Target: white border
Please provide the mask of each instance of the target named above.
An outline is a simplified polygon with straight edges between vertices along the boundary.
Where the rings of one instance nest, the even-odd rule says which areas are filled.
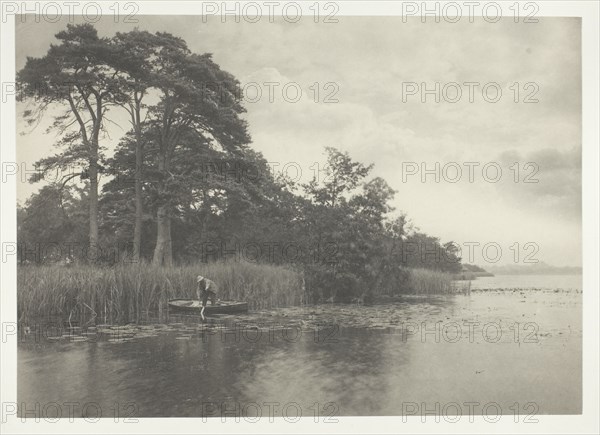
[[[310,417],[294,424],[278,419],[272,424],[265,418],[255,424],[230,422],[222,424],[219,419],[211,419],[204,424],[200,418],[164,418],[142,419],[136,424],[115,423],[110,419],[103,419],[97,423],[86,423],[81,420],[71,423],[66,420],[55,423],[37,424],[31,419],[24,423],[13,417],[0,427],[3,434],[16,433],[44,434],[49,433],[153,433],[244,433],[248,434],[279,433],[396,433],[400,432],[461,433],[513,432],[518,433],[596,433],[600,431],[598,419],[599,399],[598,392],[599,292],[598,257],[599,223],[599,148],[600,138],[598,133],[599,105],[599,3],[595,1],[582,2],[550,1],[536,3],[540,8],[537,16],[582,16],[583,106],[583,268],[584,276],[583,315],[583,416],[537,416],[539,422],[535,424],[513,423],[510,418],[504,418],[498,423],[487,423],[477,417],[474,424],[467,421],[451,424],[422,423],[416,416],[403,423],[401,417],[340,417],[337,424],[313,423]],[[16,336],[11,336],[5,344],[4,329],[16,323],[16,259],[12,256],[8,262],[0,262],[2,340],[0,365],[1,385],[0,402],[5,403],[16,402]],[[1,202],[0,239],[4,243],[16,240],[16,177],[10,177],[8,183],[0,183]],[[0,162],[16,162],[15,106],[14,97],[1,105],[1,135]],[[403,5],[412,2],[353,1],[349,2],[333,2],[340,6],[338,15],[401,15]],[[153,1],[149,2],[133,2],[139,7],[137,15],[197,15],[202,13],[202,2],[180,1],[167,2]],[[14,82],[15,68],[14,46],[15,34],[14,19],[1,24],[1,83]],[[115,2],[101,2],[104,14],[113,15]],[[314,2],[299,2],[305,14],[313,16],[309,8]],[[500,2],[505,17],[512,13],[508,9],[514,2]],[[22,5],[22,1],[2,2],[4,8],[5,2]],[[81,5],[95,2],[76,2]],[[443,7],[447,2],[438,2]],[[231,7],[234,2],[226,2]]]

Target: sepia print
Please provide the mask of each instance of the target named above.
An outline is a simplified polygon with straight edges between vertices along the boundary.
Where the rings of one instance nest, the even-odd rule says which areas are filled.
[[[16,242],[2,252],[16,267],[16,342],[16,403],[3,409],[3,417],[26,421],[62,419],[138,422],[148,418],[192,417],[203,423],[237,421],[229,430],[239,432],[255,421],[310,422],[316,431],[326,431],[347,417],[393,417],[448,424],[478,418],[493,433],[495,422],[535,423],[547,416],[582,416],[584,408],[582,161],[582,18],[576,14],[546,17],[533,2],[499,6],[403,2],[400,14],[344,14],[339,3],[290,4],[234,3],[204,3],[188,15],[168,13],[169,4],[159,2],[164,14],[145,14],[135,2],[118,2],[98,15],[84,3],[58,15],[41,2],[35,12],[4,8],[14,23],[15,83],[5,89],[16,106],[16,162],[3,164],[3,174],[16,184]]]

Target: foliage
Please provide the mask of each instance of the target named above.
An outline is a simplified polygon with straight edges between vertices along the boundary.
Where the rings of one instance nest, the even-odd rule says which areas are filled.
[[[83,169],[51,186],[46,186],[19,210],[19,240],[29,243],[84,242],[88,220],[89,238],[116,255],[94,256],[95,264],[115,264],[128,255],[159,283],[167,278],[157,274],[181,270],[162,266],[192,264],[230,261],[206,273],[228,282],[232,289],[245,286],[235,276],[234,263],[242,270],[273,271],[274,264],[301,270],[307,294],[303,302],[367,300],[375,295],[408,292],[447,292],[447,277],[461,271],[460,259],[454,245],[414,229],[404,213],[396,213],[391,205],[396,193],[383,178],[370,176],[374,166],[354,161],[348,153],[331,147],[325,148],[327,163],[323,172],[305,184],[298,185],[271,173],[265,157],[251,148],[246,123],[241,117],[245,110],[237,97],[239,82],[212,60],[211,54],[193,54],[182,39],[170,34],[135,30],[100,39],[92,25],[71,26],[57,35],[61,45],[53,45],[43,59],[30,58],[18,77],[26,100],[37,103],[36,110],[25,112],[27,120],[38,121],[51,104],[65,105],[69,110],[56,118],[52,127],[62,133],[57,143],[60,153],[37,162],[41,173],[79,164]],[[118,106],[126,110],[130,117],[113,155],[107,156],[99,141],[107,111]],[[279,290],[264,283],[263,287],[231,296],[258,298],[252,302],[260,306],[267,298],[275,297],[278,303],[292,303],[298,299],[279,299]],[[97,179],[100,171],[109,178],[98,198]],[[36,260],[45,264],[57,260],[54,255],[39,255]],[[82,255],[74,261],[82,268],[91,258]],[[77,187],[68,182],[80,176],[84,187]],[[152,260],[158,270],[154,273],[144,264]],[[35,87],[43,82],[45,91]],[[229,275],[217,276],[225,269]]]
[[[38,58],[28,57],[26,64],[16,75],[21,91],[18,98],[27,102],[32,109],[25,110],[24,117],[30,125],[36,125],[50,107],[61,109],[50,128],[59,134],[60,138],[56,145],[60,151],[55,155],[42,159],[35,164],[39,172],[32,178],[32,182],[39,181],[48,171],[57,171],[62,174],[60,182],[64,185],[77,178],[89,180],[87,187],[89,230],[89,245],[98,245],[98,178],[103,169],[103,149],[100,144],[100,138],[104,128],[105,114],[114,99],[114,90],[117,84],[114,78],[115,71],[112,64],[118,53],[114,52],[107,38],[98,37],[97,31],[91,24],[75,25],[69,24],[66,30],[56,34],[56,38],[60,41],[60,45],[52,45],[44,57]]]

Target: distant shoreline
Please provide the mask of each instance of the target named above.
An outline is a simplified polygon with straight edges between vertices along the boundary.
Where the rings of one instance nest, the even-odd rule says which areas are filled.
[[[582,268],[577,266],[562,266],[564,267],[550,265],[546,263],[542,262],[528,265],[505,265],[497,266],[491,265],[486,267],[485,269],[476,265],[465,265],[465,270],[462,271],[461,275],[475,275],[473,277],[503,275],[582,275]]]
[[[583,275],[582,271],[577,272],[519,272],[521,273],[515,272],[499,272],[492,275],[487,276],[515,276],[519,275],[526,276],[558,276],[579,275]]]

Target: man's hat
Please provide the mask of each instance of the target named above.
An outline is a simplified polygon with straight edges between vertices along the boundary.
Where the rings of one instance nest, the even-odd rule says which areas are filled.
[[[197,282],[201,282],[204,278],[203,276],[199,275],[197,277]]]

